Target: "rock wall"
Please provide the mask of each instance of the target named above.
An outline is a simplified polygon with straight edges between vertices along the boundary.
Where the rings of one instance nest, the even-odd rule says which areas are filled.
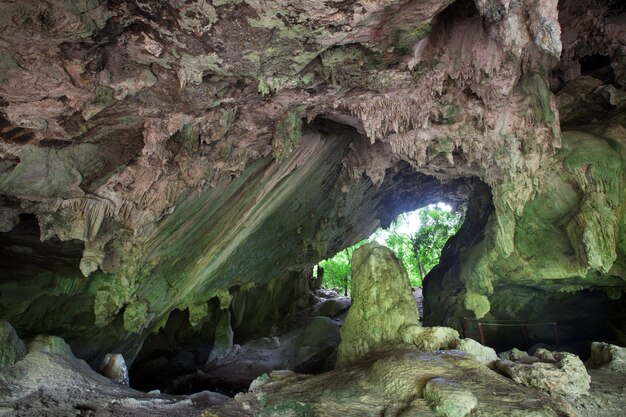
[[[463,317],[482,318],[487,322],[516,320],[546,324],[530,328],[532,336],[554,343],[552,322],[558,322],[561,342],[602,339],[626,341],[626,308],[623,303],[625,254],[625,201],[624,197],[626,164],[623,131],[609,129],[599,132],[566,131],[562,133],[563,145],[556,156],[561,162],[546,181],[546,189],[526,204],[522,213],[515,217],[510,252],[505,251],[498,216],[489,202],[472,200],[466,223],[456,238],[447,247],[441,263],[425,280],[425,297],[428,323],[449,325],[461,330]],[[487,329],[496,341],[509,338],[508,348],[523,342],[522,327],[514,329],[498,328]],[[468,336],[478,337],[477,328],[470,322]]]

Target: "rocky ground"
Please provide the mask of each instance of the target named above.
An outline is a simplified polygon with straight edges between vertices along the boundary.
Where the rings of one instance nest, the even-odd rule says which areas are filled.
[[[623,349],[608,344],[603,355],[593,352],[586,373],[580,360],[578,368],[558,362],[559,354],[538,348],[532,356],[520,351],[504,352],[498,359],[494,352],[469,339],[460,340],[459,350],[427,352],[416,350],[415,345],[402,345],[370,355],[347,367],[333,371],[328,348],[338,341],[339,325],[350,303],[347,297],[323,299],[300,314],[318,315],[316,319],[279,337],[258,339],[235,348],[207,370],[172,380],[170,390],[184,391],[186,382],[195,392],[201,387],[227,383],[239,391],[234,398],[208,391],[201,391],[191,395],[169,395],[158,392],[144,393],[111,381],[91,369],[85,362],[74,357],[68,345],[60,337],[40,336],[25,344],[18,339],[12,329],[5,324],[0,345],[4,369],[0,370],[0,416],[88,416],[92,417],[119,416],[205,416],[378,416],[382,414],[396,416],[539,416],[618,417],[626,406],[626,375],[621,357]],[[312,351],[318,354],[315,370],[327,369],[319,375],[308,375],[306,366],[311,364]],[[587,393],[582,372],[589,375],[591,383]],[[493,371],[508,366],[508,378]],[[248,392],[249,382],[256,377]]]
[[[251,393],[240,395],[234,399],[209,409],[203,416],[255,416],[290,415],[305,416],[320,415],[332,417],[349,416],[464,416],[471,412],[473,416],[505,417],[575,416],[566,403],[518,384],[495,373],[466,354],[456,351],[418,352],[410,347],[377,354],[351,366],[316,376],[292,376],[286,379],[277,378]]]
[[[591,379],[591,386],[588,393],[574,399],[569,400],[580,416],[589,417],[616,417],[624,415],[626,408],[626,374],[605,370],[587,369]]]
[[[210,392],[203,392],[188,396],[174,396],[143,393],[113,382],[92,370],[85,362],[74,357],[69,347],[62,339],[54,337],[39,337],[29,344],[29,349],[25,356],[15,364],[0,371],[0,416],[28,417],[41,416],[56,417],[83,416],[87,417],[122,416],[147,417],[152,416],[179,417],[198,415],[207,407],[225,401],[228,397]]]

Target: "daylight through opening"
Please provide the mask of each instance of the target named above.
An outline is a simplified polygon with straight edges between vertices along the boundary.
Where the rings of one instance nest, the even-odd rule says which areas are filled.
[[[350,295],[350,286],[352,270],[352,256],[355,250],[369,242],[376,242],[390,249],[402,263],[407,273],[411,287],[421,287],[424,279],[434,266],[438,264],[444,246],[450,237],[456,233],[462,224],[464,215],[464,208],[454,209],[446,203],[436,203],[413,211],[402,213],[392,222],[388,228],[379,227],[367,238],[339,252],[332,257],[319,262],[314,268],[313,275],[317,280],[321,279],[323,288],[334,291],[344,296]]]

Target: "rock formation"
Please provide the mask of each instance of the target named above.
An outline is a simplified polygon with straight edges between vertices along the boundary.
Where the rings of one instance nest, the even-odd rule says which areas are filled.
[[[551,352],[545,349],[538,349],[533,356],[522,357],[513,362],[508,360],[498,360],[495,364],[495,369],[519,383],[545,391],[553,395],[558,394],[571,397],[575,397],[588,392],[591,381],[583,363],[576,355],[565,352]]]
[[[452,329],[439,327],[423,329],[418,318],[417,307],[409,283],[408,276],[401,262],[396,257],[391,250],[376,243],[368,243],[356,250],[353,255],[351,289],[353,302],[341,330],[341,342],[338,347],[337,366],[343,366],[359,361],[373,352],[403,343],[412,344],[424,350],[435,350],[455,346],[458,341],[458,333]]]
[[[11,323],[23,339],[46,333],[64,338],[76,356],[97,367],[108,352],[121,353],[129,365],[158,351],[173,352],[190,345],[204,363],[224,355],[228,347],[266,336],[277,322],[310,303],[307,278],[313,265],[389,224],[398,214],[440,201],[467,206],[466,222],[444,250],[442,261],[424,280],[425,324],[463,330],[463,318],[556,323],[561,344],[602,340],[626,344],[626,234],[626,9],[618,0],[279,0],[265,3],[255,0],[23,0],[0,2],[0,318]],[[519,347],[520,329],[502,328],[488,332],[486,340]],[[552,338],[552,328],[532,327],[527,336],[532,341]],[[463,336],[478,339],[475,327]],[[437,347],[424,338],[422,349]]]
[[[0,370],[0,415],[15,417],[52,416],[95,415],[111,417],[124,415],[140,417],[158,416],[169,417],[180,417],[200,414],[204,408],[226,401],[228,397],[207,391],[190,396],[157,396],[136,391],[102,376],[90,368],[85,361],[75,358],[69,346],[59,337],[39,335],[28,344],[28,352],[21,360]]]
[[[594,342],[591,346],[591,356],[587,364],[587,365],[592,367],[615,372],[626,373],[626,348],[602,342]]]
[[[270,379],[253,391],[208,409],[204,416],[224,415],[236,417],[251,416],[291,415],[302,416],[322,415],[331,417],[350,416],[378,416],[382,415],[456,417],[472,416],[511,417],[575,416],[574,412],[566,403],[502,377],[460,352],[422,352],[401,349],[378,353],[365,362],[361,362],[317,376],[298,375],[282,379]]]
[[[128,370],[124,359],[121,354],[107,354],[104,358],[100,367],[99,372],[110,379],[114,382],[124,385],[129,385],[129,381]]]

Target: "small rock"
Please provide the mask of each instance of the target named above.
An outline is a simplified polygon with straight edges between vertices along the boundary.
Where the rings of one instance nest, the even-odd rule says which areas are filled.
[[[477,406],[478,402],[474,394],[459,384],[443,378],[434,378],[428,381],[424,389],[424,398],[429,406],[437,416],[446,417],[465,417]]]
[[[527,351],[529,355],[534,356],[536,351],[539,349],[545,349],[549,350],[550,348],[550,346],[544,343],[537,343],[528,349],[528,351]]]
[[[44,352],[58,355],[70,359],[75,359],[70,347],[62,338],[56,336],[44,335],[36,335],[30,342],[28,346],[28,352]]]
[[[480,362],[487,364],[492,362],[498,359],[495,350],[487,346],[484,346],[476,341],[470,338],[460,339],[456,349],[464,351],[474,358]]]
[[[535,351],[535,352],[533,356],[537,357],[539,359],[543,362],[556,362],[556,360],[553,354],[548,350],[544,348],[540,348]]]
[[[528,365],[533,364],[538,362],[542,362],[541,359],[538,358],[534,356],[525,356],[527,357],[522,357],[517,359],[515,362],[519,364],[526,364]],[[553,361],[550,363],[554,363]]]
[[[252,381],[252,382],[249,387],[248,391],[254,391],[271,382],[271,380],[270,376],[266,373],[264,373]]]
[[[413,343],[419,350],[430,351],[444,349],[449,349],[455,346],[459,343],[459,333],[454,329],[446,327],[426,327],[422,328],[420,327],[418,332],[413,336]]]
[[[110,353],[105,355],[105,356],[100,367],[99,373],[107,377],[113,381],[120,384],[128,386],[129,382],[128,370],[124,359],[122,355],[117,353],[114,354]]]
[[[273,381],[278,381],[286,379],[292,377],[296,375],[296,373],[290,370],[272,370],[269,375],[272,382]]]
[[[321,316],[330,317],[332,318],[337,316],[346,311],[350,308],[352,302],[350,297],[339,297],[337,298],[325,300],[321,302],[317,309],[317,314]]]
[[[575,355],[567,352],[551,352],[554,361],[542,362],[537,358],[538,362],[530,364],[521,363],[532,357],[522,358],[516,362],[505,360],[499,360],[495,362],[495,370],[521,384],[539,389],[547,392],[551,394],[558,394],[571,397],[575,397],[587,393],[589,390],[591,380],[582,361]],[[548,356],[540,352],[541,356],[548,358]]]
[[[529,356],[527,352],[515,348],[502,352],[497,355],[500,359],[509,360],[514,362],[522,358],[524,358]]]

